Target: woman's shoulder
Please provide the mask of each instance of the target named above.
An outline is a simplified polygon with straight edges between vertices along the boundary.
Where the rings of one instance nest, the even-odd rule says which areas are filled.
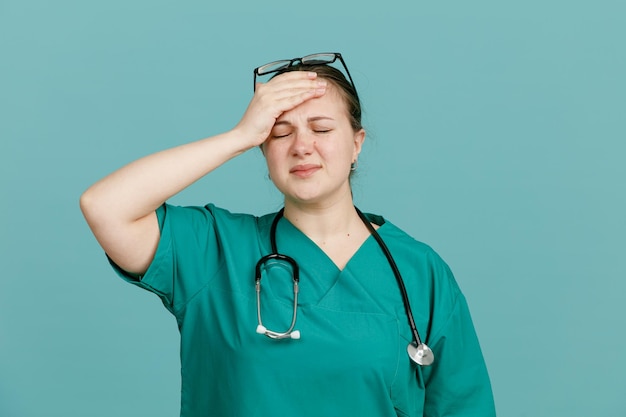
[[[395,258],[399,258],[400,262],[405,262],[416,267],[433,272],[437,275],[443,275],[452,277],[452,273],[447,263],[433,247],[429,244],[417,239],[409,234],[405,231],[388,220],[384,220],[383,224],[378,231],[384,241]]]
[[[204,205],[177,205],[170,203],[164,203],[157,211],[160,217],[175,217],[190,220],[204,218],[226,223],[264,223],[272,214],[257,216],[249,213],[237,212],[218,206],[213,203],[208,203]]]
[[[378,223],[381,227],[378,229],[379,233],[388,246],[397,247],[399,250],[408,251],[416,256],[433,256],[440,257],[437,253],[429,244],[417,239],[393,223],[381,216],[375,215],[368,215]]]
[[[161,230],[167,227],[180,233],[186,230],[190,233],[195,234],[204,234],[209,230],[213,230],[217,232],[222,231],[226,234],[241,234],[258,233],[258,230],[264,230],[265,224],[272,221],[272,214],[258,216],[248,213],[235,212],[218,206],[213,203],[209,203],[202,206],[198,205],[177,205],[169,203],[165,203],[156,210]]]
[[[379,229],[379,233],[389,248],[390,252],[401,269],[407,272],[407,287],[415,286],[415,279],[428,287],[424,294],[429,294],[434,291],[443,294],[448,294],[448,304],[453,305],[460,291],[458,284],[448,264],[433,247],[415,238],[389,221],[385,221],[384,225]]]
[[[181,242],[195,241],[200,242],[208,242],[217,241],[221,242],[223,248],[242,249],[244,245],[252,248],[265,247],[265,237],[268,233],[275,214],[268,214],[260,216],[248,213],[235,212],[218,206],[213,203],[209,203],[203,206],[191,206],[175,205],[167,203],[157,210],[160,225],[163,235],[170,236],[175,240]]]

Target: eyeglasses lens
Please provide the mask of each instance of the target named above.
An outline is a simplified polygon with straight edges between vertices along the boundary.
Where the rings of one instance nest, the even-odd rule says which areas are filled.
[[[301,58],[301,62],[306,65],[327,64],[333,63],[336,59],[336,54],[328,54],[325,53],[321,54],[314,54]]]
[[[290,65],[291,61],[287,60],[280,60],[282,61],[277,61],[266,64],[258,68],[255,72],[259,75],[263,75],[279,71],[286,68]]]

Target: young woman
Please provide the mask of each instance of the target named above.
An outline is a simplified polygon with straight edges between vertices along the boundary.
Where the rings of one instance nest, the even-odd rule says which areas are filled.
[[[378,215],[363,214],[353,205],[350,180],[365,139],[358,96],[342,56],[334,52],[274,62],[255,69],[255,94],[240,122],[229,132],[150,155],[131,163],[94,184],[81,196],[81,207],[89,225],[116,270],[125,280],[157,294],[177,320],[181,334],[182,416],[471,416],[495,416],[489,379],[466,303],[447,265],[427,246],[418,242]],[[178,207],[165,203],[172,196],[232,158],[260,145],[272,180],[284,196],[284,210],[260,217],[232,213],[214,206]],[[267,83],[256,83],[256,76],[273,74]],[[341,63],[348,77],[333,66]]]

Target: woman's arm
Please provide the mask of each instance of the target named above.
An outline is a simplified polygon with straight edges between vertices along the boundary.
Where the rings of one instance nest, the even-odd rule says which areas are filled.
[[[321,96],[325,91],[323,84],[315,80],[317,74],[305,72],[291,72],[277,77],[268,83],[258,85],[256,92],[239,124],[231,131],[153,154],[135,161],[114,172],[91,186],[80,198],[81,209],[94,235],[109,257],[119,266],[128,272],[142,274],[146,271],[154,256],[160,235],[155,210],[168,199],[232,158],[263,143],[269,135],[276,120],[282,113],[314,97]]]

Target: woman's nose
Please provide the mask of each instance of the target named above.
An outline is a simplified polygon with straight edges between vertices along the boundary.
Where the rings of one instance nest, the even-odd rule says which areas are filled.
[[[315,142],[314,138],[308,132],[300,130],[294,133],[294,139],[292,145],[292,152],[295,156],[302,155],[306,155],[310,154],[313,150]]]

